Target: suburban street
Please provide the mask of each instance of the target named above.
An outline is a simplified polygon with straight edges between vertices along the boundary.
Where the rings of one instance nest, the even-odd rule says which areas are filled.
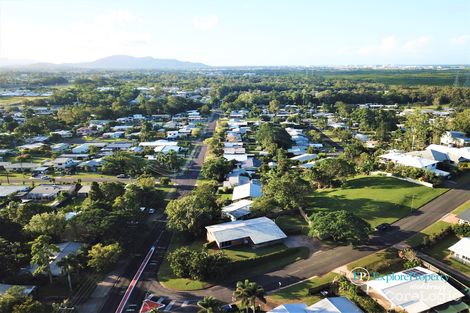
[[[157,226],[153,231],[153,237],[155,241],[150,240],[146,245],[148,248],[155,247],[155,251],[149,261],[124,307],[124,312],[129,312],[138,311],[143,300],[147,295],[160,288],[160,284],[155,280],[155,275],[169,245],[171,238],[171,233],[165,229],[165,223],[161,222]],[[204,138],[211,137],[215,128],[217,115],[213,115],[201,140],[195,143],[195,157],[186,170],[178,174],[173,180],[177,187],[177,191],[179,196],[183,195],[193,189],[196,183],[208,147],[203,142]],[[106,301],[102,307],[100,312],[115,312],[119,305],[121,300],[139,267],[146,256],[146,252],[134,257],[118,280],[110,291]],[[161,300],[167,305],[167,309],[171,307],[167,298]],[[190,309],[191,305],[188,302],[187,309]]]

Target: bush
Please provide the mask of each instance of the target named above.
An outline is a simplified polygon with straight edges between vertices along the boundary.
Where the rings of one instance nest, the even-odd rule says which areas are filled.
[[[160,184],[166,186],[170,184],[171,183],[171,179],[168,177],[161,177],[160,180]]]
[[[468,224],[460,224],[452,226],[452,229],[457,236],[462,237],[469,237],[470,235],[470,225]]]

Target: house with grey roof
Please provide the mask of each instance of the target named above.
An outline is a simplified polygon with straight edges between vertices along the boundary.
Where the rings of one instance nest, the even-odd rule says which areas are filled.
[[[294,303],[284,304],[277,307],[267,312],[268,313],[362,313],[364,312],[355,305],[355,304],[345,297],[327,297],[309,306],[303,303]]]
[[[27,197],[28,199],[43,200],[52,200],[56,198],[59,194],[63,193],[67,194],[71,194],[76,190],[76,185],[65,185],[45,184],[37,186],[32,190],[28,193]]]
[[[220,249],[240,245],[249,245],[255,247],[263,246],[281,242],[287,237],[283,231],[270,219],[266,217],[253,218],[255,219],[235,221],[208,226],[206,227],[207,233],[207,238],[208,242],[215,242]]]

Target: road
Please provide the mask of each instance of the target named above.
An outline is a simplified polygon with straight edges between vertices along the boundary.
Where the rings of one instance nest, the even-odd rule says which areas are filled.
[[[313,254],[307,259],[293,263],[279,270],[246,278],[250,280],[255,281],[264,287],[266,291],[277,290],[280,282],[283,287],[309,278],[314,276],[326,274],[330,271],[385,248],[401,242],[437,221],[458,206],[470,199],[470,175],[463,179],[450,190],[417,210],[412,214],[394,223],[391,230],[380,235],[376,234],[372,236],[368,245],[354,248],[350,246],[341,246],[318,252]],[[186,302],[193,303],[204,296],[210,295],[227,302],[231,302],[235,281],[231,281],[219,286],[215,286],[204,290],[189,292],[180,292],[169,290],[158,284],[153,284],[151,291],[156,294],[163,295],[168,299],[175,300],[174,304],[181,304]],[[173,306],[172,312],[183,312],[188,310],[187,305],[183,308]]]
[[[153,235],[149,239],[143,246],[147,248],[141,254],[134,256],[118,281],[111,290],[100,312],[104,313],[117,312],[118,307],[122,305],[122,312],[138,312],[141,304],[143,300],[149,292],[158,288],[159,284],[155,278],[155,274],[164,257],[166,251],[171,240],[171,233],[165,229],[165,222],[157,223],[156,228],[152,231]],[[215,128],[217,116],[212,116],[205,132],[202,140],[195,142],[195,153],[196,157],[188,166],[187,170],[177,175],[172,181],[177,184],[177,191],[180,196],[190,192],[195,186],[208,147],[203,143],[203,139],[211,137]],[[134,280],[135,276],[141,266],[147,261],[145,258],[152,247],[155,247],[155,251],[151,255],[146,266],[141,269],[141,274],[138,281]],[[166,309],[170,309],[173,305],[167,297],[160,300],[166,305]],[[123,297],[128,297],[124,304],[120,304]],[[191,307],[195,302],[187,305],[187,309],[191,311]],[[130,290],[129,286],[135,284],[133,290]],[[166,217],[162,216],[163,220]]]
[[[401,242],[437,221],[458,206],[470,199],[470,175],[461,179],[458,183],[451,185],[452,189],[417,210],[393,224],[392,230],[379,235],[372,235],[367,245],[357,247],[345,246],[336,247],[314,253],[307,259],[293,263],[279,270],[246,278],[255,281],[264,287],[266,291],[276,290],[281,285],[286,286],[318,275],[322,275],[330,271],[385,248]],[[230,281],[225,284],[198,291],[184,292],[170,290],[161,286],[154,276],[160,263],[163,259],[166,249],[171,239],[171,235],[165,229],[157,230],[154,238],[161,236],[161,240],[154,244],[157,248],[135,289],[132,293],[123,312],[130,312],[137,311],[146,294],[151,293],[157,296],[166,306],[165,310],[175,312],[196,312],[196,302],[204,296],[210,295],[227,302],[231,302],[235,281]],[[174,180],[178,185],[178,192],[183,195],[194,188],[207,148],[201,141],[198,146],[197,157],[186,172],[177,176]],[[124,276],[113,290],[113,293],[101,312],[114,312],[126,289],[146,254],[142,254],[137,262],[129,267]],[[215,125],[214,120],[209,127],[209,137]]]

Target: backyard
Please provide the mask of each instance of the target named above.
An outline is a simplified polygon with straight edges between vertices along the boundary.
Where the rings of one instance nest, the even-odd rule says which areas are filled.
[[[329,210],[344,210],[349,211],[368,221],[373,227],[382,223],[392,223],[409,214],[414,210],[422,206],[436,197],[447,191],[447,189],[441,188],[430,188],[389,177],[375,176],[365,176],[363,177],[358,177],[348,180],[342,188],[319,190],[315,191],[309,198],[309,206],[307,209],[307,213]]]

